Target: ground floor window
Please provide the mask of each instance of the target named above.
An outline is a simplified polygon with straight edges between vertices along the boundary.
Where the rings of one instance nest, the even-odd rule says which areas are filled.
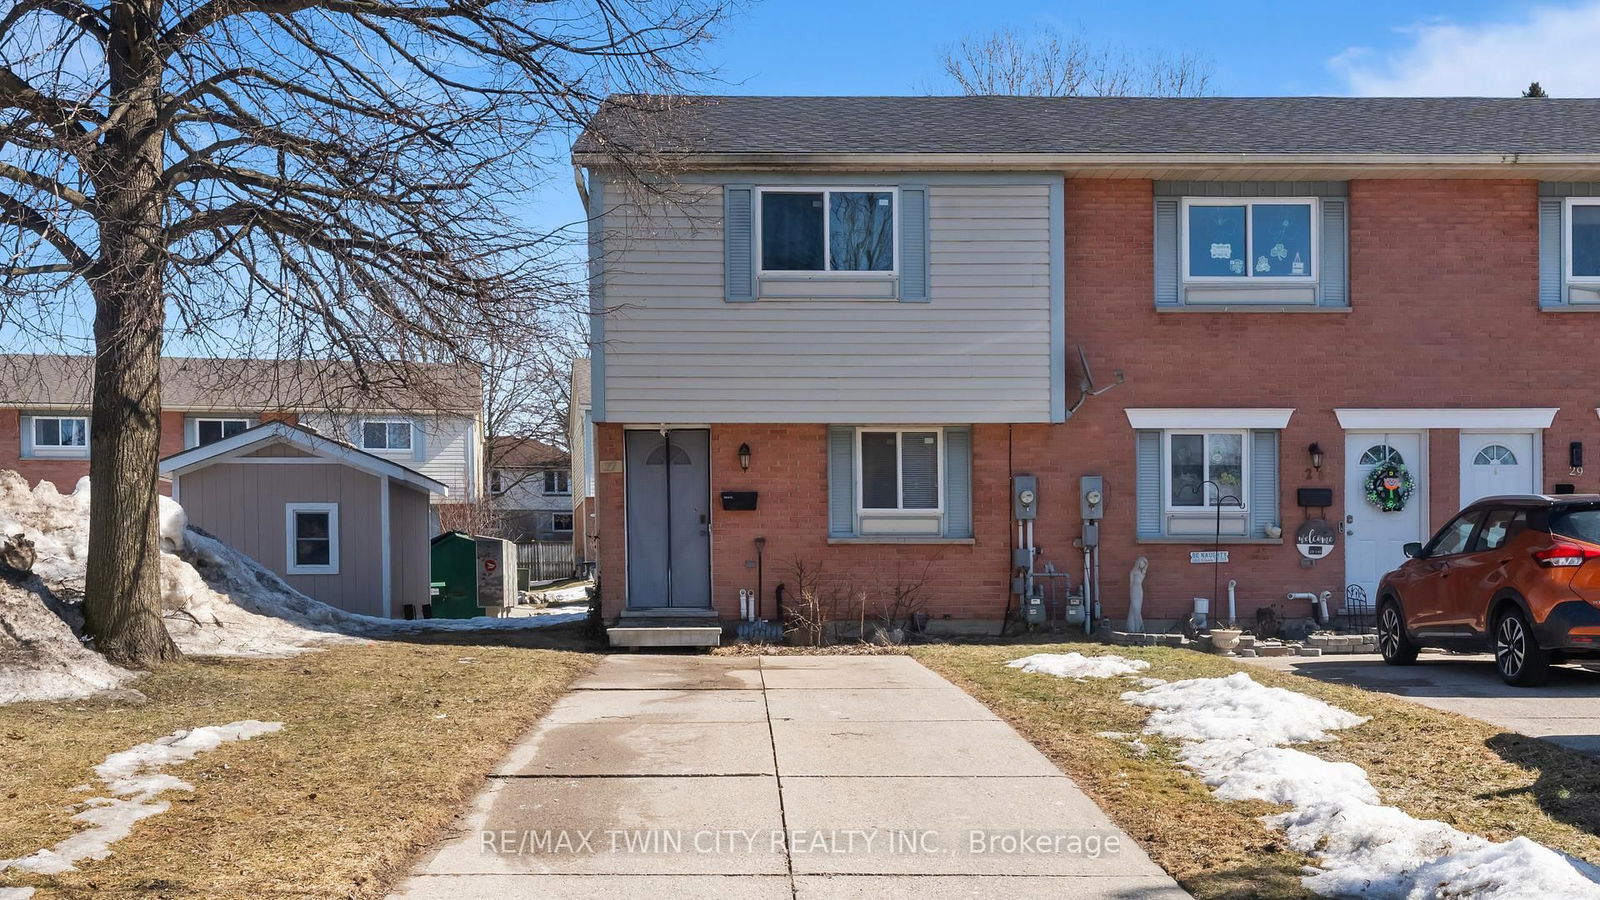
[[[88,421],[87,417],[37,416],[31,418],[28,429],[29,445],[24,448],[30,456],[55,456],[84,457],[88,455]]]
[[[971,430],[966,426],[836,426],[829,430],[830,537],[906,536],[904,537],[971,537],[971,493],[970,480]]]
[[[558,532],[571,532],[573,529],[573,515],[570,513],[554,513],[551,520],[552,524],[552,530]]]
[[[321,575],[339,574],[338,503],[291,503],[286,505],[286,548],[287,570],[288,574]]]
[[[1269,530],[1278,523],[1278,431],[1274,429],[1207,428],[1142,429],[1136,432],[1138,532],[1140,538],[1198,538],[1215,535],[1236,538],[1274,538]]]

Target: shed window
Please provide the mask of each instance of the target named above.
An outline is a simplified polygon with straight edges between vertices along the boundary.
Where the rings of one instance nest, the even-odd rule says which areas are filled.
[[[369,420],[362,423],[362,449],[377,451],[410,451],[413,446],[413,423],[400,421]]]
[[[895,192],[891,189],[810,190],[766,189],[760,193],[760,268],[766,272],[895,272]]]
[[[338,503],[292,503],[286,505],[287,570],[289,574],[339,574],[339,546]]]

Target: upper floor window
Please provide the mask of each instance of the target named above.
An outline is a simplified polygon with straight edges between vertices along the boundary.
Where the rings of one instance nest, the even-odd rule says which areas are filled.
[[[372,451],[410,451],[413,446],[413,426],[411,422],[387,420],[365,420],[361,426],[362,449]]]
[[[892,273],[896,270],[897,252],[895,223],[896,191],[890,188],[820,189],[768,188],[760,190],[760,265],[763,272],[871,272]]]
[[[569,471],[564,469],[544,470],[544,493],[565,495],[570,493]]]
[[[251,426],[249,419],[237,418],[197,418],[195,422],[195,446],[206,446],[243,432]]]
[[[31,418],[29,433],[31,440],[32,455],[43,456],[63,456],[82,457],[88,455],[88,417],[72,417],[40,416]]]
[[[497,469],[492,471],[490,479],[490,492],[497,495],[503,494],[506,490],[510,480],[502,470]]]
[[[1317,234],[1317,200],[1309,199],[1185,198],[1183,214],[1184,278],[1188,281],[1226,281],[1243,280],[1310,281],[1315,278]]]
[[[1565,255],[1568,262],[1566,277],[1569,282],[1584,284],[1600,284],[1600,197],[1569,198],[1567,202],[1566,235],[1567,251]]]

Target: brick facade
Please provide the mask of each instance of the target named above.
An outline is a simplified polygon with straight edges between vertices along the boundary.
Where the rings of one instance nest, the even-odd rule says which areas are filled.
[[[1189,551],[1209,547],[1208,538],[1184,544],[1141,542],[1134,536],[1135,435],[1124,410],[1149,407],[1294,407],[1279,444],[1280,516],[1289,535],[1303,518],[1294,493],[1301,486],[1333,487],[1336,504],[1325,515],[1337,523],[1353,498],[1344,496],[1345,438],[1335,408],[1466,407],[1560,407],[1543,440],[1543,485],[1570,481],[1581,492],[1600,491],[1600,462],[1582,476],[1568,476],[1566,453],[1571,440],[1600,453],[1595,344],[1600,322],[1594,315],[1542,313],[1537,306],[1537,182],[1509,180],[1357,180],[1350,183],[1350,311],[1293,313],[1157,312],[1153,306],[1153,186],[1146,180],[1068,179],[1065,191],[1067,344],[1082,345],[1101,385],[1119,368],[1128,381],[1087,403],[1064,425],[978,425],[974,430],[975,541],[970,545],[840,545],[827,542],[825,425],[720,425],[712,428],[712,490],[760,490],[760,509],[744,513],[714,511],[712,587],[720,614],[733,616],[739,588],[755,586],[753,537],[766,536],[766,609],[790,559],[815,560],[834,575],[881,582],[926,567],[930,611],[936,616],[996,618],[1005,607],[1010,560],[1009,473],[1039,475],[1041,502],[1035,540],[1058,569],[1080,575],[1078,478],[1087,474],[1104,475],[1107,500],[1102,532],[1102,591],[1107,615],[1125,612],[1128,570],[1138,555],[1149,557],[1145,616],[1157,619],[1186,615],[1192,597],[1212,595],[1213,567],[1189,563]],[[1291,542],[1233,544],[1220,580],[1238,580],[1241,618],[1290,591],[1343,591],[1343,536],[1331,556],[1306,567]],[[620,607],[623,580],[622,475],[621,423],[597,428],[597,496],[608,615]],[[1429,431],[1427,529],[1436,529],[1458,509],[1459,431]],[[1312,471],[1306,447],[1316,441],[1327,454],[1321,471]],[[749,473],[739,471],[735,449],[744,442],[753,450]]]

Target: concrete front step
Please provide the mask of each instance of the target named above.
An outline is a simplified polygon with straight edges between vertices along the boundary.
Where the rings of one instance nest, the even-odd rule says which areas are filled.
[[[708,623],[705,619],[675,620],[656,618],[648,618],[621,622],[617,625],[606,628],[611,647],[625,648],[712,647],[719,646],[722,632],[720,625]]]

